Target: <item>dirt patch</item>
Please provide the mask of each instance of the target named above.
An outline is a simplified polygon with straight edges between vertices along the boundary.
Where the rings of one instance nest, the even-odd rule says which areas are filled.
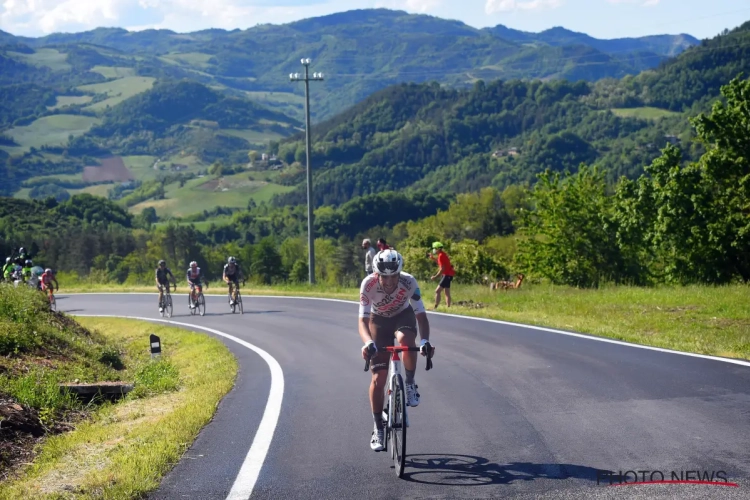
[[[212,191],[216,190],[219,186],[220,184],[220,180],[216,179],[217,180],[212,180],[205,183],[200,186],[200,189],[205,190]]]
[[[53,423],[48,427],[43,424],[36,409],[20,404],[12,398],[0,393],[0,481],[6,480],[23,465],[30,463],[35,455],[35,446],[48,434],[56,434],[72,430],[75,422],[79,421],[84,418],[85,413],[70,413],[63,418]]]
[[[90,166],[84,167],[83,176],[83,180],[87,182],[120,181],[119,182],[134,180],[133,174],[125,165],[121,157],[110,157],[102,160],[100,166]]]

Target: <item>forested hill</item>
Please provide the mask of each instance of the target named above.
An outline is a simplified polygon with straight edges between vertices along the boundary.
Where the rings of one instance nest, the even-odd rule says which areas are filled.
[[[40,38],[17,37],[4,33],[0,37],[0,83],[41,82],[52,85],[61,81],[75,79],[77,84],[103,81],[109,71],[102,73],[101,68],[129,68],[136,76],[186,78],[241,93],[275,92],[262,97],[270,104],[302,113],[302,86],[289,83],[287,74],[301,70],[300,57],[313,57],[313,70],[325,72],[330,78],[323,84],[311,86],[314,98],[313,116],[317,119],[328,118],[383,87],[405,81],[422,82],[435,79],[451,85],[466,85],[478,78],[489,80],[499,78],[555,78],[596,80],[605,77],[620,77],[654,67],[661,61],[680,52],[698,41],[684,34],[604,41],[581,34],[558,29],[538,34],[530,41],[491,30],[480,30],[456,21],[384,9],[368,9],[344,12],[282,25],[261,25],[245,30],[228,31],[216,29],[180,34],[167,30],[147,30],[135,32],[112,28],[101,28],[81,33],[55,34]]]
[[[707,109],[707,104],[719,96],[719,88],[741,72],[750,75],[750,33],[747,24],[707,41],[654,70],[620,80],[606,80],[594,83],[558,81],[508,81],[478,82],[469,90],[455,90],[435,84],[403,84],[380,91],[347,111],[314,127],[315,194],[317,203],[336,205],[356,196],[392,189],[425,188],[434,191],[462,192],[489,185],[502,188],[512,183],[534,182],[536,173],[548,168],[559,171],[576,169],[581,162],[603,166],[611,181],[622,175],[633,177],[640,173],[668,142],[683,144],[687,159],[699,152],[691,144],[687,113]],[[283,160],[293,162],[304,149],[300,136],[273,146]],[[305,202],[301,184],[296,190],[275,199],[279,205]],[[288,182],[303,181],[301,168]]]

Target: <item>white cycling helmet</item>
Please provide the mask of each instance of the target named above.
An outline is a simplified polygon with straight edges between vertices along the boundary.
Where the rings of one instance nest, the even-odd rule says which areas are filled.
[[[387,249],[379,252],[373,259],[373,263],[377,273],[383,275],[392,275],[399,274],[403,268],[403,258],[395,249]]]
[[[191,261],[190,263],[190,267],[195,267],[197,266],[197,262],[195,261]]]

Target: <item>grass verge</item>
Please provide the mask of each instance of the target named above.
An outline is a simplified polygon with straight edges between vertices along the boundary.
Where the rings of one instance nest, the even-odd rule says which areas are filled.
[[[132,498],[141,496],[157,487],[162,476],[176,463],[204,425],[210,421],[220,399],[231,389],[237,370],[236,360],[221,342],[205,335],[145,322],[104,318],[77,318],[86,330],[121,348],[121,378],[135,381],[135,388],[122,402],[103,404],[72,431],[52,436],[45,439],[35,460],[0,489],[0,499],[53,498]],[[150,362],[149,333],[160,335],[164,357],[156,362]]]
[[[750,359],[750,308],[748,304],[750,286],[740,285],[718,287],[700,286],[643,288],[619,286],[589,290],[524,283],[521,289],[495,292],[483,286],[454,284],[452,288],[453,305],[449,310],[445,306],[444,297],[439,311],[562,329],[641,344],[688,352],[744,359]],[[263,287],[249,285],[243,289],[243,296],[262,295],[292,295],[334,298],[356,301],[358,297],[358,288],[294,285]],[[154,287],[123,287],[108,285],[80,285],[64,291],[112,292],[154,292]],[[433,284],[422,281],[425,303],[431,309],[433,301]],[[225,294],[227,288],[217,283],[204,292],[208,294]],[[177,292],[185,292],[185,287],[180,284]]]

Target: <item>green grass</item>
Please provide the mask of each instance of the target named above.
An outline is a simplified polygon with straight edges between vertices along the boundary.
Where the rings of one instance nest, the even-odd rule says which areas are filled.
[[[611,111],[617,116],[625,118],[629,117],[650,120],[654,120],[662,118],[681,115],[680,113],[653,107],[640,107],[636,108],[612,108]]]
[[[263,132],[246,129],[221,129],[217,132],[221,134],[237,137],[244,139],[251,144],[259,145],[263,145],[273,140],[277,140],[283,138],[283,136],[274,132],[269,131],[267,132]]]
[[[55,106],[49,107],[47,108],[51,110],[55,110],[66,106],[75,105],[80,105],[89,103],[93,98],[92,96],[86,95],[84,96],[57,96]]]
[[[250,172],[246,172],[225,177],[220,181],[208,176],[187,181],[183,187],[179,187],[179,183],[172,183],[165,188],[165,199],[159,200],[148,200],[130,207],[130,211],[137,214],[147,207],[155,208],[159,217],[177,216],[182,217],[212,209],[218,206],[244,208],[252,197],[258,204],[262,201],[269,201],[274,194],[288,192],[294,187],[278,185],[259,180],[249,180]]]
[[[79,90],[98,94],[106,94],[109,98],[98,102],[88,106],[84,109],[95,111],[102,111],[140,93],[149,90],[153,85],[156,79],[151,77],[130,76],[106,82],[95,84],[86,85],[78,87]]]
[[[38,176],[32,177],[27,180],[32,181],[43,181],[51,183],[56,183],[68,181],[71,182],[82,182],[82,176],[81,172],[76,174],[59,174],[44,176]]]
[[[39,148],[44,145],[62,145],[67,143],[70,135],[76,136],[84,134],[94,125],[100,123],[100,119],[88,116],[58,114],[39,118],[27,126],[17,127],[8,130],[4,133],[13,138],[21,147],[24,152],[28,151],[31,147]]]
[[[125,165],[133,174],[135,179],[143,181],[155,179],[160,171],[152,169],[157,158],[153,156],[143,155],[139,155],[137,156],[123,156],[122,158]]]
[[[719,287],[698,286],[645,288],[631,287],[616,287],[588,290],[524,283],[520,289],[496,292],[484,286],[455,284],[452,288],[453,307],[446,309],[444,299],[439,311],[574,331],[641,344],[689,352],[745,359],[750,359],[750,308],[748,304],[750,286],[738,285]],[[289,285],[274,287],[248,286],[243,294],[296,295],[326,297],[357,300],[358,289],[326,286]],[[121,288],[101,285],[83,287],[78,290],[107,291]],[[130,287],[122,291],[150,291],[149,287]],[[432,290],[433,283],[421,280],[422,290]],[[426,305],[431,308],[432,291],[424,294]],[[458,304],[463,301],[484,304],[481,308]],[[223,293],[224,289],[209,288],[206,293]]]
[[[176,62],[182,64],[191,66],[202,69],[210,68],[212,66],[207,62],[213,57],[212,55],[198,52],[189,52],[187,53],[172,53],[160,57],[160,59],[170,63]]]
[[[89,71],[95,72],[100,74],[104,77],[110,79],[129,77],[136,76],[135,68],[123,67],[99,66],[95,66]]]
[[[33,464],[25,470],[20,478],[5,484],[0,492],[0,499],[58,498],[139,498],[158,487],[161,477],[172,468],[213,415],[220,400],[231,388],[237,372],[237,361],[220,341],[194,332],[137,321],[96,318],[78,318],[81,324],[122,348],[136,387],[123,402],[105,406],[95,412],[94,417],[70,432],[48,438]],[[148,341],[152,332],[161,338],[164,359],[156,362],[149,361]]]
[[[58,51],[50,48],[41,48],[43,49],[38,49],[32,54],[28,54],[13,52],[7,52],[11,55],[22,60],[24,63],[40,66],[44,66],[48,67],[54,71],[68,71],[72,69],[72,67],[67,61],[67,54]]]
[[[108,197],[108,191],[113,188],[115,184],[98,184],[79,189],[67,189],[71,196],[78,194],[86,193],[89,194],[106,198]]]

